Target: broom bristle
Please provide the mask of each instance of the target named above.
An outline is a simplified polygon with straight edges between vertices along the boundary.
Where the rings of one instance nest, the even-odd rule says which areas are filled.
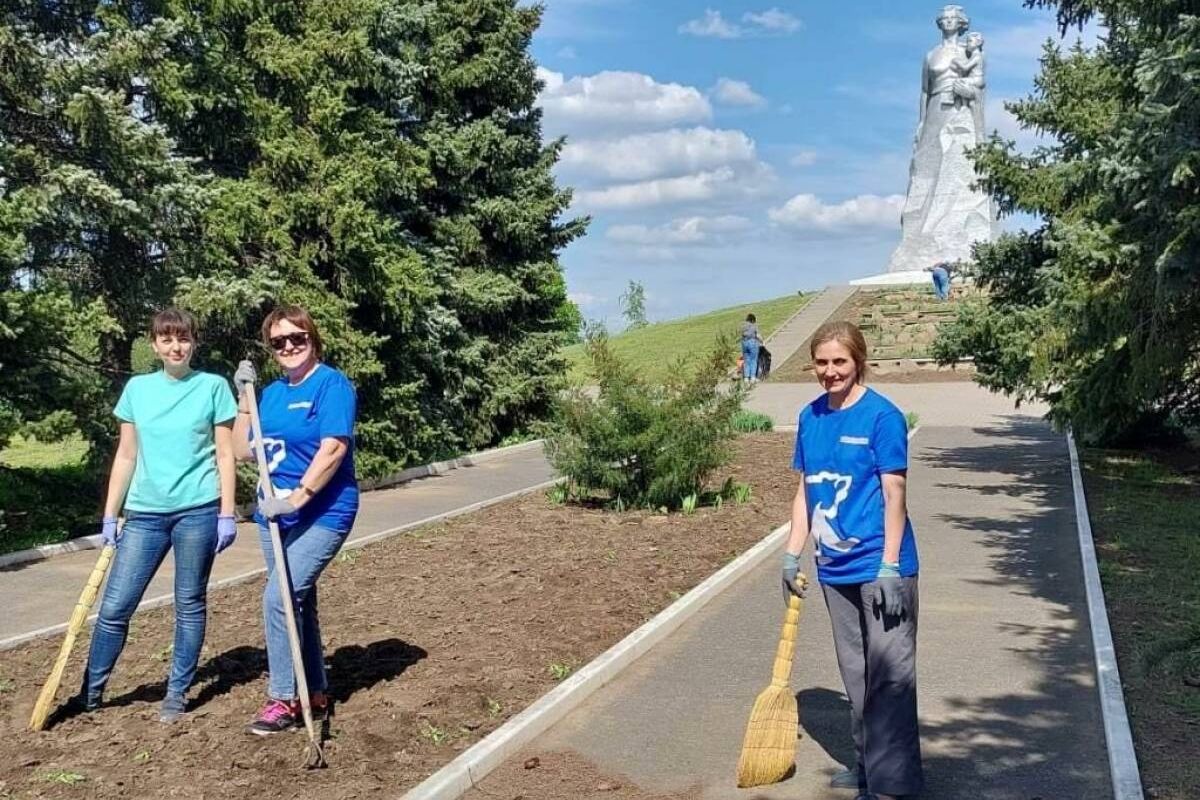
[[[744,788],[775,783],[784,779],[794,766],[799,719],[797,699],[789,687],[772,685],[758,695],[752,711],[737,769],[737,787]]]

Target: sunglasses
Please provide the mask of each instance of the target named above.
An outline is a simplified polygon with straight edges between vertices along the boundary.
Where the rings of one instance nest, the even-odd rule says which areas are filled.
[[[297,348],[302,347],[308,344],[310,337],[308,332],[300,331],[273,337],[268,340],[273,350],[278,351],[282,351],[289,345],[293,348]]]

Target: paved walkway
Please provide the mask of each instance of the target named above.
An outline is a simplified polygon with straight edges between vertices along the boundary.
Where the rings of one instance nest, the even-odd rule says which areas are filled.
[[[927,788],[922,800],[1015,800],[1111,797],[1076,537],[1068,459],[1064,439],[1032,415],[1017,413],[974,386],[877,387],[918,406],[923,426],[911,445],[910,504],[922,558],[919,658],[920,707]],[[828,617],[818,592],[811,595],[803,613],[792,684],[798,690],[803,728],[796,776],[776,786],[740,791],[734,787],[735,767],[746,720],[755,695],[766,686],[782,613],[774,558],[731,588],[667,640],[539,739],[529,752],[573,751],[596,765],[601,774],[624,777],[646,791],[704,798],[848,800],[852,793],[827,788],[828,776],[853,757],[846,705],[834,659]],[[792,405],[761,391],[756,389],[755,402],[790,419],[805,387],[791,386]],[[537,785],[522,786],[525,796],[538,797]],[[513,788],[484,784],[490,793]]]
[[[819,326],[829,319],[858,291],[856,287],[835,285],[827,287],[807,304],[794,316],[765,340],[765,344],[770,348],[773,365],[782,366],[809,339]]]
[[[364,493],[359,515],[349,541],[404,527],[421,520],[501,497],[552,480],[553,472],[538,447],[502,454],[472,466],[462,467],[442,475],[418,479],[390,489]],[[86,550],[0,569],[0,642],[66,622],[99,553],[95,550]],[[241,524],[237,543],[217,557],[210,581],[225,580],[264,567],[255,524]],[[173,560],[169,555],[146,592],[144,604],[151,604],[170,597],[174,579]]]

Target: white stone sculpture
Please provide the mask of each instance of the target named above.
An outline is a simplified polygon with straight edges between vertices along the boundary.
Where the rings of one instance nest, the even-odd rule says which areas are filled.
[[[999,231],[992,198],[972,187],[979,177],[965,151],[984,140],[985,68],[983,35],[968,31],[969,21],[961,5],[946,5],[936,20],[944,41],[927,54],[923,64],[919,123],[915,138],[907,195],[901,219],[901,242],[893,254],[888,267],[889,274],[903,273],[914,274],[941,261],[968,260],[974,242],[993,240]]]

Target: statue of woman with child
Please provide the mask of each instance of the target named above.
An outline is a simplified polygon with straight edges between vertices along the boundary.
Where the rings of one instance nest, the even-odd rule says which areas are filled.
[[[968,31],[969,21],[961,5],[946,5],[936,19],[943,41],[926,55],[923,65],[920,108],[907,196],[901,220],[902,239],[889,264],[889,272],[915,272],[938,262],[968,260],[974,242],[992,240],[999,230],[991,198],[973,186],[979,178],[966,151],[986,139],[983,115],[986,88],[983,35]]]

